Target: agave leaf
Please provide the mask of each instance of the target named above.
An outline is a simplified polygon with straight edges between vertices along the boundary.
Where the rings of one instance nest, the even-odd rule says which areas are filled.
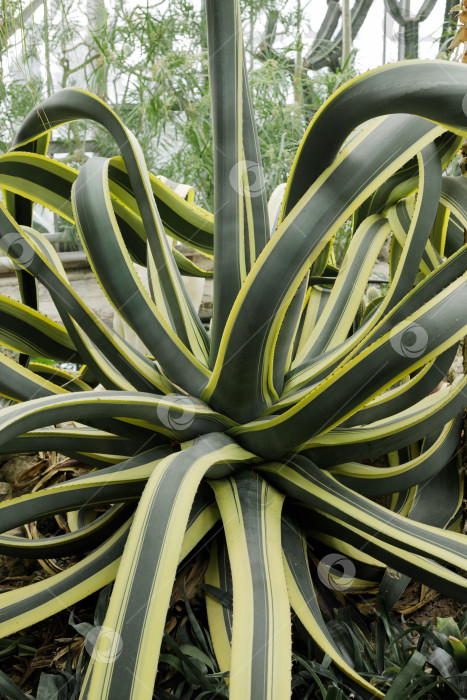
[[[290,636],[290,611],[288,603],[286,581],[281,561],[280,534],[283,496],[260,477],[244,472],[236,477],[212,483],[225,529],[233,582],[233,613],[232,648],[229,683],[231,696],[248,698],[267,697],[283,697],[290,692],[291,641]]]

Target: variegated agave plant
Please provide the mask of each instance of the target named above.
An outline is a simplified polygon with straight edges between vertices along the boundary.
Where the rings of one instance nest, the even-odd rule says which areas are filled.
[[[331,583],[360,590],[381,585],[386,601],[395,601],[411,577],[466,602],[467,539],[456,530],[463,489],[456,456],[467,378],[437,390],[467,329],[467,249],[462,232],[467,225],[467,181],[442,175],[467,132],[465,66],[443,62],[396,63],[367,73],[339,89],[317,114],[303,137],[276,221],[270,228],[262,178],[261,161],[243,57],[238,0],[207,1],[207,15],[215,154],[215,215],[183,200],[147,171],[137,140],[101,100],[80,89],[68,89],[49,98],[25,118],[11,151],[0,157],[0,184],[6,194],[0,208],[0,245],[17,263],[24,304],[1,297],[1,341],[23,353],[76,361],[86,369],[75,379],[1,357],[0,392],[15,403],[0,411],[1,452],[53,449],[97,467],[88,475],[1,504],[0,520],[2,532],[50,514],[67,513],[71,533],[34,541],[5,535],[0,538],[0,552],[22,557],[50,557],[83,553],[81,561],[51,578],[1,594],[0,631],[5,636],[56,613],[116,579],[106,620],[93,654],[81,698],[151,699],[168,604],[177,567],[220,520],[224,528],[210,543],[207,613],[220,670],[230,672],[230,697],[239,700],[290,697],[291,608],[323,651],[369,694],[384,695],[350,667],[326,627],[320,611],[307,554],[310,550]],[[40,203],[76,225],[93,269],[114,308],[149,350],[145,355],[105,325],[73,291],[60,261],[48,242],[32,228],[32,202]],[[46,156],[50,129],[82,117],[102,124],[114,137],[123,157],[90,159],[79,172]],[[179,274],[200,272],[167,244],[166,233],[214,258],[214,304],[212,330],[208,335],[191,303]],[[392,231],[388,292],[360,308],[376,257]],[[352,214],[355,230],[342,267],[333,266],[333,237]],[[55,324],[35,309],[35,278],[50,291],[64,325]],[[339,578],[335,557],[353,560],[352,580]],[[150,294],[141,285],[132,262],[148,265]],[[221,605],[214,589],[233,590],[233,613]],[[390,510],[370,498],[391,494]],[[48,428],[62,421],[78,422],[74,428]],[[93,518],[93,507],[109,505],[105,513]],[[89,376],[105,388],[91,390]]]

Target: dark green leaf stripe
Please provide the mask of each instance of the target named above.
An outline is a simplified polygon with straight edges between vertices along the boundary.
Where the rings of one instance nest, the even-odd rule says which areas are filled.
[[[280,328],[274,351],[274,356],[272,368],[272,376],[274,388],[277,395],[282,393],[284,382],[284,377],[286,372],[290,366],[293,356],[294,339],[298,331],[308,287],[308,274],[292,299],[284,318]]]
[[[397,264],[393,263],[394,270],[393,275],[394,280],[397,279],[400,263],[404,256],[404,249],[407,237],[410,236],[411,230],[419,220],[415,210],[419,197],[415,200],[413,196],[408,199],[403,200],[389,209],[387,213],[389,222],[401,253],[398,257]],[[426,228],[423,226],[423,243],[421,242],[419,247],[421,251],[421,259],[419,263],[419,272],[426,276],[432,270],[440,264],[441,260],[439,256],[434,249],[430,239],[426,240]],[[407,276],[403,287],[410,289],[412,285],[410,276]],[[433,198],[430,198],[431,207],[433,207]],[[442,177],[438,177],[439,185]],[[412,271],[416,267],[412,264]],[[439,200],[439,193],[438,196],[435,202]],[[393,303],[397,303],[398,299]]]
[[[92,391],[91,387],[85,382],[81,380],[78,376],[52,365],[45,364],[41,362],[29,362],[29,369],[37,375],[55,384],[64,388],[68,391]]]
[[[395,204],[402,199],[415,193],[418,183],[418,174],[419,164],[416,157],[407,163],[384,183],[378,189],[358,210],[354,215],[353,228],[357,229],[364,219],[373,214],[379,213],[386,208]],[[447,132],[435,140],[443,170],[447,167],[460,148],[462,138],[450,132]]]
[[[0,450],[1,454],[11,454],[15,453],[54,450],[62,454],[69,454],[73,452],[79,452],[83,455],[82,460],[86,461],[85,453],[100,453],[117,456],[131,456],[143,446],[145,441],[142,437],[131,439],[91,428],[64,428],[42,429],[29,431],[2,444]],[[167,436],[155,434],[151,439],[151,447],[159,441],[162,445],[168,441]],[[115,461],[119,460],[116,456]]]
[[[83,422],[90,420],[116,416],[159,433],[170,439],[188,440],[204,432],[222,432],[233,424],[231,420],[218,414],[200,401],[188,398],[184,401],[180,396],[159,396],[142,392],[104,391],[76,392],[55,396],[49,396],[32,400],[26,403],[8,407],[0,410],[0,444],[34,429],[69,420],[79,420]],[[117,430],[119,424],[115,422]]]
[[[20,195],[46,207],[71,223],[75,223],[71,203],[71,188],[78,175],[78,171],[70,166],[39,154],[14,151],[0,156],[0,187],[6,191]],[[212,214],[181,198],[159,179],[150,173],[149,176],[152,190],[167,234],[178,239],[208,255],[213,255],[213,219]],[[125,209],[139,218],[138,209],[122,157],[113,157],[109,168],[110,190],[113,197],[117,202],[118,213],[123,215]],[[142,243],[146,242],[145,228],[142,226],[137,229]],[[126,236],[126,241],[130,250],[138,244]]]
[[[66,390],[39,376],[37,374],[21,365],[5,355],[0,353],[0,395],[12,400],[17,401],[21,400],[25,401],[32,398],[37,398],[54,394],[65,394]]]
[[[353,334],[357,338],[342,344],[335,356],[340,359],[346,355],[346,362],[352,356],[366,348],[373,342],[394,328],[396,324],[405,319],[417,309],[431,300],[447,286],[464,273],[467,260],[467,246],[463,246],[425,278],[384,317],[371,329],[362,328],[360,333]],[[303,384],[304,380],[309,381],[320,372],[318,368],[311,372],[303,372],[299,384]],[[327,357],[326,366],[331,365],[330,361]],[[296,385],[298,383],[295,379],[292,384]]]
[[[441,203],[465,226],[467,222],[467,184],[463,177],[442,177],[442,187],[440,199]],[[460,246],[464,242],[460,237]]]
[[[467,256],[466,251],[464,247],[458,250],[442,265],[435,270],[401,301],[394,308],[387,316],[374,325],[381,313],[372,322],[373,329],[364,325],[337,349],[308,366],[297,367],[291,372],[286,380],[284,393],[289,394],[300,387],[315,383],[317,378],[323,376],[323,372],[329,372],[337,365],[339,360],[352,354],[366,347],[410,313],[430,299],[458,276],[464,272]],[[455,201],[464,201],[466,197],[466,189],[459,183],[460,191]],[[391,285],[388,296],[395,287]],[[464,241],[461,236],[461,246]],[[467,226],[467,216],[465,222]]]
[[[393,308],[411,288],[419,267],[426,273],[439,265],[440,260],[428,237],[436,217],[441,190],[441,162],[435,144],[431,143],[422,150],[417,156],[419,168],[419,182],[417,198],[412,217],[407,217],[407,228],[393,225],[393,232],[401,246],[405,235],[408,245],[404,245],[401,257],[394,278],[395,291],[390,295],[390,302],[387,306],[387,310]],[[400,206],[404,207],[404,203],[400,203],[389,211],[398,211]],[[403,236],[398,237],[399,231]],[[394,220],[389,219],[392,225]]]
[[[283,496],[261,478],[246,471],[239,475],[212,484],[224,524],[233,580],[233,615],[232,648],[230,674],[230,692],[232,697],[259,700],[273,698],[278,700],[290,695],[290,617],[285,576],[281,559],[281,516]]]
[[[357,548],[362,549],[370,555],[384,562],[394,570],[402,573],[440,591],[445,595],[455,595],[460,600],[466,599],[466,590],[465,578],[458,574],[427,557],[423,556],[423,552],[416,554],[411,552],[409,557],[406,549],[385,541],[376,534],[372,534],[363,529],[349,524],[347,518],[343,519],[323,512],[323,526],[328,532],[332,532],[337,536],[345,537],[346,541],[350,542]],[[407,518],[402,517],[401,519],[408,523]]]
[[[215,514],[215,522],[220,518],[212,491],[206,483],[202,482],[197,491],[193,503],[187,524],[187,531],[197,523],[204,513]],[[185,550],[185,544],[183,548]]]
[[[349,427],[371,423],[403,411],[421,400],[437,388],[441,379],[445,377],[457,354],[458,343],[447,350],[408,379],[394,388],[388,390],[370,402],[362,409],[343,422],[342,426]]]
[[[459,468],[459,455],[455,454],[443,468],[438,473],[418,487],[408,517],[418,522],[441,528],[447,528],[458,515],[462,504],[464,483],[462,474]],[[411,581],[409,576],[400,574],[395,578],[393,570],[387,569],[383,576],[380,586],[380,594],[388,609],[392,608]],[[434,436],[428,436],[426,440],[428,449],[430,448]]]
[[[193,247],[208,256],[213,254],[213,239],[214,223],[212,214],[191,202],[184,200],[158,178],[149,172],[151,187],[164,228],[167,234]],[[128,206],[132,211],[137,212],[137,207],[134,201],[134,196],[123,159],[119,157],[115,157],[110,160],[109,174],[111,193],[116,196]]]
[[[242,86],[244,81],[242,34],[239,2],[218,3],[213,0],[206,0],[207,35],[210,59],[209,63],[214,152],[214,200],[215,222],[214,253],[214,303],[211,342],[211,364],[214,363],[222,334],[227,318],[252,262],[249,250],[254,239],[254,231],[245,231],[248,221],[248,214],[245,222],[245,180],[248,176],[242,138],[243,130]],[[253,249],[251,255],[254,261],[255,253]]]
[[[418,486],[408,517],[418,522],[425,522],[429,525],[442,528],[450,527],[458,517],[462,504],[464,480],[460,465],[461,452],[457,451],[440,471],[428,481]],[[433,437],[429,436],[431,442]]]
[[[120,558],[127,538],[130,525],[131,518],[115,532],[113,536],[100,545],[95,551],[88,555],[77,564],[57,574],[51,579],[47,579],[31,584],[28,587],[2,593],[2,606],[0,610],[0,637],[6,637],[11,634],[42,620],[70,606],[104,586],[115,578]]]
[[[20,226],[32,226],[33,220],[33,204],[20,195],[17,195],[4,191],[4,200],[7,210],[12,213],[15,219]],[[38,308],[38,293],[36,280],[32,277],[24,270],[16,267],[15,272],[17,278],[20,294],[21,301],[25,304],[37,310]],[[50,140],[50,134],[44,133],[33,143],[25,144],[24,151],[45,155],[47,152]],[[20,354],[19,363],[26,366],[29,360],[29,355]]]
[[[438,153],[434,144],[428,144],[417,157],[419,166],[419,189],[413,218],[409,217],[403,203],[397,205],[396,209],[400,206],[406,216],[405,227],[401,224],[401,235],[404,239],[404,248],[400,247],[400,256],[397,261],[397,268],[392,276],[389,290],[376,312],[360,327],[359,332],[353,335],[352,344],[355,345],[360,337],[368,338],[370,328],[375,326],[378,320],[393,309],[411,289],[415,280],[433,222],[435,218],[441,189],[441,167]],[[314,356],[301,355],[300,362],[306,366]],[[394,217],[399,224],[399,218],[391,216],[392,208],[389,212],[389,220],[394,230]],[[299,361],[295,361],[295,367],[300,371]],[[345,335],[340,336],[341,343],[345,340]],[[425,266],[425,270],[428,274],[431,268]],[[393,243],[397,240],[393,236]],[[394,244],[390,249],[394,251]],[[439,264],[436,258],[435,263]]]
[[[48,280],[45,282],[70,338],[79,351],[82,359],[105,388],[114,389],[131,389],[138,387],[149,389],[152,383],[162,391],[170,391],[170,386],[159,372],[155,371],[148,359],[140,353],[136,352],[122,339],[108,328],[74,292],[69,283],[67,275],[56,251],[46,239],[33,229],[25,228],[17,234],[22,237],[19,246],[30,267],[38,250],[43,255],[39,259],[46,264]],[[81,322],[91,334],[94,340],[98,340],[98,347],[75,321],[79,317]],[[108,359],[109,355],[121,369],[126,368],[125,377]],[[133,383],[128,381],[128,375],[133,379]],[[73,317],[68,313],[72,309]]]
[[[18,233],[18,243],[13,246],[9,245],[9,255],[14,255],[10,248],[19,249],[15,254],[17,260],[41,281],[51,294],[71,338],[83,358],[94,369],[99,368],[99,362],[89,363],[89,355],[94,351],[90,339],[99,347],[95,350],[105,370],[112,373],[113,364],[106,368],[105,359],[114,364],[113,374],[118,388],[138,388],[150,390],[151,386],[163,391],[168,391],[170,386],[150,361],[137,351],[133,349],[94,314],[73,290],[67,280],[59,260],[50,261],[44,253],[44,249],[53,257],[55,253],[50,243],[44,240],[38,245],[36,235],[31,228],[28,233],[19,228],[0,203],[0,249],[5,236],[7,241],[11,241],[11,232]],[[79,325],[85,328],[86,332],[78,330]],[[120,383],[118,370],[122,370]]]
[[[4,637],[44,619],[68,607],[112,581],[116,575],[131,523],[131,518],[119,527],[115,516],[119,517],[125,512],[126,506],[118,506],[96,520],[93,525],[83,529],[81,536],[89,534],[92,527],[95,532],[98,521],[108,523],[113,517],[113,526],[117,528],[111,537],[78,563],[49,579],[34,583],[26,587],[3,593],[0,614],[0,637]],[[189,518],[179,560],[183,560],[206,534],[219,517],[218,512],[207,492],[203,492],[196,496]],[[61,538],[54,538],[38,545],[36,549],[50,544],[49,553],[55,546],[54,540]],[[30,542],[28,546],[37,544]],[[7,538],[1,537],[2,542]]]
[[[242,67],[242,136],[244,157],[247,164],[246,172],[248,184],[244,193],[246,206],[251,214],[248,218],[248,230],[245,230],[245,235],[248,235],[249,259],[247,259],[248,271],[263,249],[268,241],[270,236],[268,208],[262,163],[262,159],[250,91],[245,56],[243,54]],[[252,246],[251,239],[254,235]]]
[[[50,209],[72,224],[74,220],[70,199],[71,187],[78,174],[76,169],[40,154],[13,151],[0,156],[0,188],[29,199]]]
[[[342,553],[352,560],[356,568],[356,572],[363,572],[376,583],[380,580],[384,564],[372,557],[364,551],[356,548],[342,539],[327,533],[322,521],[322,516],[318,511],[314,511],[312,519],[310,519],[310,509],[305,507],[297,511],[297,521],[303,525],[303,533],[311,537],[310,549],[317,549],[316,554],[313,550],[313,561],[323,552],[337,552]],[[338,591],[341,587],[341,577],[348,582],[349,588],[353,588],[352,579],[356,579],[357,573],[353,576],[339,573],[339,562],[328,564],[321,561],[320,572],[329,572],[330,576],[328,583]]]
[[[306,306],[303,315],[301,325],[298,332],[299,337],[295,353],[295,357],[299,354],[307,341],[314,328],[320,319],[327,304],[331,290],[317,283],[311,286],[309,295],[306,301]]]
[[[446,230],[444,254],[446,257],[450,257],[464,245],[464,239],[463,235],[464,227],[453,213],[449,218]]]

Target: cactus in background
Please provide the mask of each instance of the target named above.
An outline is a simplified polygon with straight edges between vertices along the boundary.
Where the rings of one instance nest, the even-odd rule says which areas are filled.
[[[304,68],[308,70],[318,70],[324,67],[328,67],[334,70],[339,66],[342,53],[343,41],[343,34],[342,29],[333,37],[335,31],[341,14],[341,4],[333,0],[328,1],[328,8],[324,19],[309,52],[305,57],[303,63]],[[372,4],[372,0],[355,0],[351,12],[351,36],[353,42],[364,21]]]
[[[425,0],[422,5],[418,13],[414,16],[410,16],[410,4],[409,0],[401,0],[401,3],[396,0],[384,0],[386,8],[393,20],[399,24],[403,30],[399,35],[399,60],[406,58],[418,58],[419,32],[419,25],[430,15],[436,4],[436,0]]]
[[[311,70],[315,71],[325,67],[335,71],[340,66],[343,46],[343,35],[342,28],[335,34],[342,13],[341,4],[336,0],[328,0],[327,11],[319,29],[309,50],[303,57],[302,66],[305,71]],[[273,10],[268,15],[265,31],[262,42],[258,50],[258,58],[278,57],[277,52],[273,48],[273,43],[275,38],[278,19],[278,12]],[[350,14],[351,34],[352,42],[363,24],[373,0],[355,0]],[[294,62],[285,60],[285,64],[292,72],[294,69]]]
[[[343,14],[341,3],[337,0],[328,0],[327,11],[319,29],[315,36],[309,49],[302,45],[301,37],[298,43],[300,49],[294,58],[290,58],[286,53],[274,48],[279,18],[279,13],[277,9],[271,9],[268,13],[263,37],[256,53],[257,58],[261,60],[274,59],[289,72],[294,82],[294,89],[297,90],[297,79],[301,81],[300,91],[306,122],[312,118],[316,110],[316,96],[313,82],[307,72],[327,67],[336,74],[340,67],[346,64],[352,47],[352,43],[359,31],[368,13],[372,0],[355,0],[347,20],[346,43],[344,40],[342,22],[340,30],[335,33],[339,23],[339,19]]]

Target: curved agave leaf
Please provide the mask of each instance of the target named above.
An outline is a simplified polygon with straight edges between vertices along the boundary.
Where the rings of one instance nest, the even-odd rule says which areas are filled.
[[[382,698],[383,694],[372,686],[350,666],[335,643],[326,625],[320,609],[308,563],[306,539],[291,520],[284,518],[282,525],[282,536],[283,556],[290,601],[294,611],[310,634],[324,652],[328,654],[338,667],[342,670],[354,681],[377,696]]]
[[[182,316],[184,330],[191,328],[193,332],[204,333],[201,324],[192,306],[182,283],[169,246],[150,186],[150,182],[143,155],[135,137],[100,99],[85,91],[70,87],[58,93],[42,105],[43,114],[35,110],[26,118],[15,140],[15,148],[23,147],[24,143],[37,139],[43,132],[78,118],[90,118],[106,127],[115,139],[121,151],[133,189],[152,253],[159,269],[160,282],[168,312],[175,317]],[[181,333],[183,327],[177,326]]]
[[[57,574],[51,579],[45,579],[26,587],[2,593],[2,608],[0,612],[0,637],[4,637],[57,613],[108,584],[115,579],[132,520],[131,516],[107,539],[77,564]],[[215,524],[219,517],[217,509],[213,504],[213,499],[206,496],[206,491],[196,495],[189,517],[180,553],[180,561],[184,560]],[[41,550],[50,553],[55,548],[55,544],[47,538],[45,542],[37,541],[36,556]],[[85,525],[73,535],[76,540],[82,539],[87,540],[87,531]],[[20,555],[21,549],[31,547],[30,541],[26,539],[26,543],[18,543],[14,550],[16,556]],[[98,518],[100,522],[93,526],[94,533],[103,522]],[[104,522],[109,521],[109,515],[104,515]],[[129,510],[120,508],[120,514]],[[10,541],[22,539],[10,537]]]
[[[108,538],[118,526],[128,519],[133,508],[125,504],[118,504],[111,507],[103,514],[90,523],[84,525],[73,532],[57,535],[51,538],[28,539],[23,537],[11,535],[0,536],[0,550],[2,554],[13,556],[37,558],[45,558],[65,556],[71,553],[79,554],[88,551]]]
[[[206,361],[206,333],[199,319],[196,324],[188,324],[180,309],[176,315],[174,308],[168,302],[160,273],[157,277],[155,303],[153,303],[145,291],[127,253],[113,210],[110,194],[108,175],[109,159],[95,157],[89,160],[83,167],[72,189],[72,200],[81,241],[97,277],[101,282],[115,308],[133,327],[152,353],[156,354],[161,341],[161,334],[157,324],[164,328],[164,321],[171,326],[181,340],[189,347],[200,362]],[[107,254],[112,260],[112,268],[105,263]],[[164,264],[154,257],[158,268]],[[98,228],[101,235],[94,236]]]
[[[412,506],[409,511],[407,517],[422,523],[441,528],[458,528],[460,510],[462,506],[464,487],[463,475],[459,468],[459,455],[455,454],[449,461],[435,476],[418,486],[414,497]],[[381,581],[380,588],[380,595],[388,609],[391,609],[400,597],[410,582],[410,577],[396,572],[392,569],[387,569]],[[428,443],[433,441],[434,436],[429,436]]]
[[[70,223],[75,222],[71,199],[71,190],[79,172],[70,166],[39,154],[16,151],[0,155],[0,185],[7,194],[15,193],[32,202],[43,205]],[[169,236],[186,243],[208,256],[213,256],[213,215],[181,197],[154,175],[149,173],[151,188],[166,232]],[[124,162],[120,156],[110,159],[109,172],[110,190],[119,223],[123,230],[126,245],[135,260],[141,264],[146,264],[146,242],[147,238]]]
[[[280,533],[281,529],[281,513],[284,496],[260,477],[244,472],[237,476],[212,483],[218,506],[223,520],[232,572],[233,590],[233,613],[232,646],[230,669],[230,690],[233,697],[255,698],[260,697],[284,698],[290,693],[290,663],[291,655],[290,616],[286,580],[281,559]]]
[[[157,667],[157,656],[153,650],[161,645],[166,614],[188,517],[199,482],[204,475],[224,477],[232,471],[234,462],[243,462],[252,456],[224,435],[208,434],[180,453],[165,459],[153,473],[140,500],[120,567],[104,625],[114,631],[110,657],[96,660],[88,686],[90,696],[100,693],[103,698],[121,694],[128,698],[137,697],[152,688]],[[117,647],[121,642],[126,649],[126,666],[117,662]],[[108,641],[104,632],[96,642],[96,648]],[[153,552],[151,558],[147,557],[147,551]]]
[[[4,295],[0,295],[0,342],[5,346],[24,353],[66,362],[78,363],[82,361],[64,327],[35,310]]]
[[[459,419],[454,419],[444,426],[442,430],[436,432],[437,438],[424,446],[420,455],[402,464],[382,469],[357,463],[349,463],[335,466],[329,470],[340,482],[362,494],[368,496],[395,493],[412,487],[431,479],[446,466],[458,446],[461,423]]]

